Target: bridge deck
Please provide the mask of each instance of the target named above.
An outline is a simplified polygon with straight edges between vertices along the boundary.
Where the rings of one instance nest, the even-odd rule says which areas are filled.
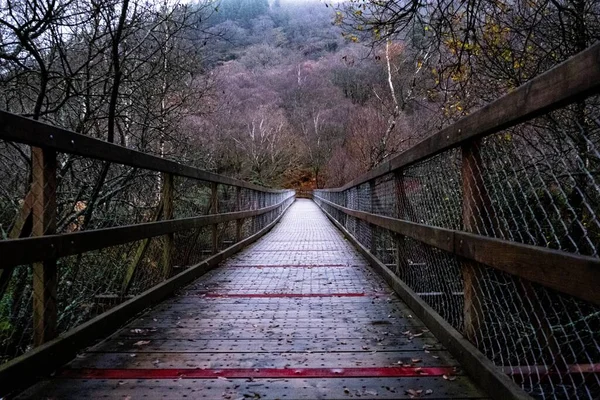
[[[271,233],[180,292],[177,296],[151,310],[96,346],[89,349],[52,378],[38,384],[22,394],[22,398],[208,398],[217,399],[414,398],[481,398],[486,397],[460,370],[456,362],[437,340],[392,292],[310,200],[298,200]]]

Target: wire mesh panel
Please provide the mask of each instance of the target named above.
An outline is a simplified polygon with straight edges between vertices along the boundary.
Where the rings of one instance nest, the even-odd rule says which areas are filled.
[[[483,354],[531,395],[541,399],[600,399],[600,305],[576,290],[556,290],[582,270],[565,263],[560,266],[562,279],[555,285],[543,284],[546,264],[539,265],[532,255],[524,266],[517,253],[546,254],[545,260],[566,255],[575,258],[585,270],[597,274],[600,240],[600,148],[600,106],[598,97],[588,97],[556,110],[485,136],[457,142],[456,146],[423,156],[391,172],[387,171],[374,178],[370,175],[351,188],[315,190],[314,199],[327,214],[338,222],[360,243],[400,278],[419,297],[475,345]],[[540,281],[522,278],[522,271],[528,265],[539,269]],[[372,219],[372,215],[394,218],[397,223],[390,225],[389,219]],[[508,274],[501,267],[512,263],[516,265]],[[475,260],[484,253],[487,261],[485,265]],[[549,254],[546,248],[560,251]],[[467,256],[459,255],[467,247]]]
[[[170,172],[136,166],[129,158],[123,158],[123,164],[114,162],[0,140],[0,242],[7,250],[20,238],[29,237],[39,239],[51,234],[60,240],[60,246],[32,243],[29,248],[59,256],[34,256],[35,263],[21,265],[0,258],[0,362],[6,362],[122,303],[191,267],[257,233],[277,219],[294,200],[294,191],[266,189],[216,175],[214,181],[200,179],[208,173],[199,170],[178,174],[187,167],[177,166]],[[162,160],[139,153],[136,158],[164,165]],[[119,152],[119,147],[98,141],[98,145]],[[201,219],[211,215],[216,216],[210,224]],[[77,135],[70,132],[58,131],[52,134]],[[48,127],[44,125],[39,128],[41,136]],[[101,233],[90,240],[86,234]]]

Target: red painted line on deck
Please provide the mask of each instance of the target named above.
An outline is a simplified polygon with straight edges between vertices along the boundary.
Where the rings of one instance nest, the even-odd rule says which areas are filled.
[[[230,294],[224,293],[207,293],[202,295],[200,295],[208,298],[295,298],[318,297],[362,297],[369,295],[365,293],[240,293],[238,294],[234,293]]]
[[[328,264],[320,265],[310,264],[288,265],[280,265],[272,264],[274,265],[268,264],[270,265],[230,265],[227,267],[238,268],[259,268],[257,269],[266,268],[325,268],[330,267],[334,268],[345,267],[351,267],[350,265],[340,264]]]
[[[455,375],[455,367],[366,367],[364,368],[292,368],[286,369],[276,368],[254,369],[250,368],[222,369],[196,369],[182,368],[160,369],[97,369],[93,368],[71,369],[63,369],[55,375],[60,378],[83,379],[189,379],[242,378],[323,378],[350,377],[409,377],[432,376]]]

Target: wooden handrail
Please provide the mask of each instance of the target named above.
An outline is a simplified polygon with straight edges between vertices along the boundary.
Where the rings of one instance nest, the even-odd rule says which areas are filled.
[[[50,125],[4,111],[0,111],[0,139],[9,141],[81,156],[149,170],[172,174],[178,176],[253,190],[271,193],[280,193],[284,190],[271,189],[240,180],[217,174],[131,149]]]
[[[600,259],[511,241],[493,238],[461,231],[437,227],[351,209],[344,207],[322,198],[318,196],[318,200],[348,215],[416,240],[458,256],[490,266],[497,269],[595,304],[600,305]]]
[[[138,224],[86,231],[0,241],[0,268],[6,268],[54,259],[140,240],[221,223],[243,219],[264,214],[281,206],[292,196],[290,195],[277,204],[255,210],[206,215],[195,217]]]
[[[596,44],[526,83],[518,88],[427,138],[372,170],[339,188],[318,189],[324,191],[341,192],[418,162],[477,138],[493,134],[553,110],[600,91],[600,42]]]

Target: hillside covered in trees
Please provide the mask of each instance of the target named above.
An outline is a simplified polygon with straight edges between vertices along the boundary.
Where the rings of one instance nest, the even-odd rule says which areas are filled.
[[[582,0],[512,2],[484,0],[459,3],[450,1],[412,2],[357,0],[333,4],[316,1],[248,0],[146,3],[135,0],[79,1],[63,0],[4,2],[0,11],[0,97],[2,109],[43,120],[85,134],[268,186],[319,187],[338,185],[370,169],[438,129],[507,92],[590,45],[600,37],[598,2]],[[93,187],[101,187],[107,175],[102,172]],[[580,125],[586,111],[579,110]],[[71,167],[66,162],[63,174]]]
[[[201,146],[209,146],[203,162],[212,169],[268,185],[323,187],[327,185],[336,185],[373,167],[416,140],[414,125],[417,119],[421,121],[421,130],[428,127],[429,114],[426,108],[409,100],[414,97],[414,85],[410,82],[418,67],[411,61],[412,53],[401,41],[374,47],[360,43],[335,22],[336,7],[320,2],[280,2],[228,0],[221,3],[209,20],[209,31],[218,39],[209,41],[205,50],[206,64],[214,93],[211,109],[203,115],[190,117],[184,123],[183,130]]]

